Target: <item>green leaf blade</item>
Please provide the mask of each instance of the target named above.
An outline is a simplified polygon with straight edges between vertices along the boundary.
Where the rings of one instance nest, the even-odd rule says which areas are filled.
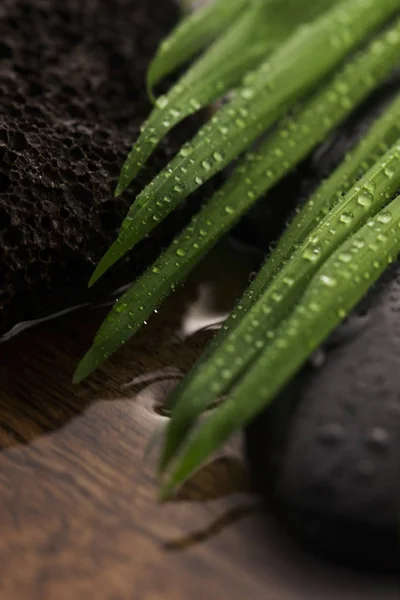
[[[222,189],[203,208],[193,221],[147,272],[146,280],[148,300],[156,308],[163,300],[163,289],[159,284],[161,275],[167,272],[170,286],[169,293],[217,240],[221,238],[261,195],[278,181],[340,122],[374,89],[385,79],[400,58],[400,21],[398,21],[343,67],[338,74],[319,91],[296,113],[290,119],[284,119],[277,129],[268,137],[256,153],[251,153]],[[136,294],[141,294],[140,290],[143,282],[139,280],[131,289],[131,296],[120,299],[129,305],[131,319],[127,325],[124,316],[113,309],[101,330],[103,348],[98,352],[95,347],[86,359],[86,369],[80,369],[81,380],[102,363],[118,346],[116,339],[127,339],[123,331],[129,331],[131,336],[150,315],[149,311],[138,313],[136,308],[141,304],[135,301]],[[334,89],[343,89],[350,85],[349,104],[340,101],[329,106],[329,97]],[[257,279],[252,285],[255,299],[265,286],[262,280],[256,294],[255,288],[261,280]],[[374,51],[374,43],[378,43],[383,50],[380,55]],[[243,313],[250,297],[242,298]],[[396,35],[398,40],[397,45],[389,42]],[[176,248],[182,248],[181,257],[176,254]],[[171,272],[170,265],[176,265],[175,273]],[[101,264],[95,274],[101,273]],[[330,107],[327,120],[326,107]],[[221,339],[222,332],[217,336]]]
[[[349,2],[342,2],[327,11],[311,25],[305,27],[295,34],[267,61],[259,69],[248,76],[243,87],[238,90],[232,101],[218,111],[212,119],[186,147],[182,148],[180,155],[139,195],[135,204],[123,225],[123,229],[117,244],[103,260],[95,278],[120,258],[161,221],[192,192],[226,166],[251,144],[285,112],[285,107],[306,92],[331,70],[375,28],[385,21],[400,5],[400,0],[383,0],[378,4],[373,0],[353,0]],[[129,168],[124,167],[123,176],[125,180],[129,179]],[[338,44],[336,35],[339,27],[343,38]]]
[[[400,95],[391,104],[375,122],[356,148],[349,154],[334,172],[319,188],[295,217],[290,225],[282,235],[263,270],[263,287],[269,282],[299,245],[304,241],[309,233],[317,227],[319,223],[340,199],[354,184],[361,177],[396,143],[400,135]]]
[[[275,330],[295,305],[311,279],[318,269],[341,244],[365,222],[385,205],[400,187],[400,144],[396,144],[350,191],[342,201],[338,203],[293,255],[251,308],[208,358],[207,362],[196,370],[196,376],[189,377],[186,384],[180,385],[180,393],[173,410],[174,417],[168,427],[166,441],[160,467],[165,468],[173,458],[190,427],[199,415],[219,396],[229,391],[236,381],[249,367],[251,363],[275,337]]]
[[[310,21],[332,4],[334,0],[310,0],[300,5],[298,0],[289,0],[283,5],[281,0],[270,0],[266,2],[254,2],[232,23],[228,29],[190,69],[168,93],[157,100],[155,109],[144,126],[138,141],[130,153],[121,172],[121,176],[116,189],[116,196],[120,195],[132,180],[166,134],[182,120],[209,104],[239,84],[245,74],[254,68],[285,40],[297,28],[304,22]]]
[[[150,91],[163,79],[180,67],[200,51],[228,26],[247,7],[247,0],[216,0],[211,3],[187,16],[163,42],[160,47],[149,68],[147,79],[147,84]]]
[[[215,100],[239,83],[244,74],[258,63],[276,43],[274,39],[267,36],[271,26],[263,21],[260,27],[260,8],[246,11],[213,45],[189,70],[169,92],[156,101],[156,107],[142,128],[141,135],[129,154],[122,169],[115,193],[117,197],[124,191],[167,133],[180,122]]]
[[[285,384],[301,367],[310,355],[361,299],[365,293],[400,252],[400,196],[336,251],[315,275],[296,310],[282,325],[273,343],[265,350],[227,400],[208,417],[205,422],[192,432],[174,465],[162,492],[164,496],[171,495],[180,484],[195,471],[208,456],[213,452],[235,431],[243,427],[271,402]],[[342,256],[351,255],[351,263],[343,263]]]

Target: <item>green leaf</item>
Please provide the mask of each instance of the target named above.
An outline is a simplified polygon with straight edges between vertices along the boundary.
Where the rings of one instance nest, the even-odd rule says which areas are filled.
[[[218,346],[202,367],[181,386],[179,396],[174,407],[173,418],[169,425],[161,466],[163,468],[170,462],[196,418],[219,396],[229,391],[236,381],[249,367],[254,359],[276,335],[276,329],[293,308],[314,274],[333,252],[370,217],[386,205],[400,187],[400,144],[398,143],[384,155],[348,193],[343,199],[339,201],[292,255],[249,311],[245,313],[240,321]]]
[[[277,128],[269,134],[256,153],[250,153],[223,188],[204,207],[183,232],[121,299],[99,331],[93,346],[77,369],[75,382],[83,379],[135,333],[152,312],[186,275],[214,243],[223,236],[260,196],[277,182],[339,123],[375,88],[387,77],[400,57],[400,21],[396,21],[393,27],[379,36],[351,60],[320,90],[313,96],[291,117],[283,120]]]
[[[253,304],[291,255],[330,210],[368,170],[397,140],[400,136],[400,98],[398,96],[372,126],[355,150],[349,153],[344,160],[328,179],[322,184],[295,217],[288,228],[284,231],[275,248],[258,274],[241,299],[238,306],[232,313],[219,333],[214,340],[215,345],[227,334],[231,327],[236,326],[242,316]]]
[[[232,100],[218,111],[207,125],[203,127],[193,141],[184,146],[168,168],[159,174],[139,196],[123,224],[118,238],[101,261],[92,278],[92,283],[133,247],[191,193],[245,150],[284,113],[288,105],[303,95],[344,59],[346,55],[372,31],[390,17],[400,5],[400,0],[351,0],[337,4],[311,24],[301,28],[258,69],[247,76],[243,87],[238,90]],[[126,187],[131,179],[129,165],[125,165],[121,176],[122,187]]]
[[[263,281],[261,285],[265,287],[288,259],[296,248],[319,223],[322,219],[351,187],[359,180],[387,150],[393,146],[400,136],[400,95],[391,104],[385,111],[381,117],[377,119],[355,150],[347,155],[344,160],[329,178],[320,186],[316,192],[294,218],[290,225],[283,234],[263,270]]]
[[[287,382],[301,367],[310,355],[361,299],[365,293],[400,252],[400,196],[349,239],[331,256],[314,276],[297,307],[283,323],[277,332],[275,338],[249,370],[225,402],[210,415],[187,439],[181,454],[173,465],[173,469],[162,492],[162,496],[169,496],[189,476],[235,431],[248,423],[270,403]]]
[[[123,169],[128,170],[130,179],[134,177],[165,135],[182,120],[218,98],[237,85],[248,71],[254,68],[285,40],[302,23],[311,20],[332,4],[333,0],[307,0],[301,3],[297,0],[288,0],[284,3],[280,0],[261,0],[250,3],[246,11],[242,12],[227,30],[178,82],[167,95],[160,97],[157,101],[157,106],[143,126],[139,140],[130,153]]]
[[[150,66],[148,73],[147,83],[150,90],[164,78],[188,61],[221,33],[248,5],[248,0],[215,0],[187,16],[161,44]]]
[[[187,385],[189,379],[193,379],[202,368],[213,352],[240,322],[247,312],[266,289],[268,285],[296,249],[317,226],[333,207],[356,183],[400,137],[400,95],[391,104],[374,124],[356,148],[346,156],[344,160],[332,174],[317,190],[295,217],[289,226],[282,235],[277,245],[230,315],[189,374],[170,396],[164,406],[164,410],[170,411],[175,404],[182,391]]]

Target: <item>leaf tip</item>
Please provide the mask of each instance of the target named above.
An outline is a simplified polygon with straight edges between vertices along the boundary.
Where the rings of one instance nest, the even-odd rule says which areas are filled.
[[[123,182],[119,181],[114,191],[114,198],[118,198],[123,192],[125,188],[122,183]]]
[[[155,106],[156,106],[156,98],[153,90],[154,86],[154,84],[153,80],[149,77],[148,76],[146,85],[147,89],[147,94],[151,103]]]
[[[167,483],[161,487],[158,494],[158,498],[159,502],[167,502],[171,500],[176,496],[177,490],[174,485],[170,484],[171,483]]]
[[[95,371],[95,370],[107,357],[101,354],[96,346],[92,346],[92,348],[88,351],[79,364],[73,376],[72,380],[73,384],[79,384]]]
[[[79,364],[73,375],[72,382],[75,386],[81,383],[90,374],[87,367],[86,362],[85,360],[87,355],[86,355]]]
[[[88,287],[89,289],[97,282],[101,275],[98,272],[98,265],[90,278],[88,283]]]
[[[101,259],[98,264],[90,278],[88,284],[89,289],[105,274],[108,269],[114,265],[118,258],[113,252],[114,244],[105,254]]]

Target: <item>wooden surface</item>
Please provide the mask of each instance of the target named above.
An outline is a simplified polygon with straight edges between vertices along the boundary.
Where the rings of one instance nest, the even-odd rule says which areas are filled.
[[[251,256],[240,263],[232,255],[229,262],[242,274],[233,280],[224,267],[225,258],[213,260],[214,274],[203,270],[185,291],[176,295],[128,346],[82,387],[71,386],[72,372],[104,314],[104,309],[82,311],[27,331],[0,348],[0,600],[157,600],[243,599],[302,600],[394,600],[399,598],[397,582],[355,576],[317,561],[301,551],[261,507],[258,498],[251,493],[240,451],[240,440],[235,440],[184,487],[177,501],[162,505],[157,502],[157,483],[154,476],[157,448],[149,451],[149,442],[166,422],[155,410],[176,378],[176,370],[185,371],[199,353],[210,333],[200,331],[183,340],[177,335],[184,325],[193,325],[200,298],[206,313],[223,314],[251,269]],[[131,382],[140,376],[148,381]],[[223,300],[217,289],[224,289]]]

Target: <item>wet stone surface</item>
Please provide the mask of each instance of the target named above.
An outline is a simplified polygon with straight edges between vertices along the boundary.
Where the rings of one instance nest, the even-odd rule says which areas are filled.
[[[400,373],[398,368],[400,356],[400,266],[396,264],[388,270],[355,310],[334,332],[305,368],[287,387],[272,407],[250,426],[246,436],[247,452],[256,483],[268,500],[274,503],[284,522],[313,550],[346,563],[360,567],[398,572],[400,564],[398,529],[400,506]],[[327,174],[362,131],[379,108],[369,106],[340,131],[327,150],[316,156],[292,176],[300,186],[313,188],[323,173]],[[393,85],[391,89],[390,96],[398,85]]]

